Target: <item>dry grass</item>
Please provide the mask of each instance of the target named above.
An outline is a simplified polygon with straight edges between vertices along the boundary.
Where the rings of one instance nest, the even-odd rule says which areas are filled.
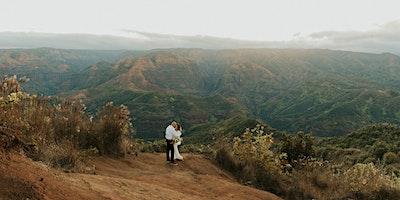
[[[94,119],[87,114],[83,103],[79,101],[51,99],[43,97],[32,96],[19,90],[19,84],[17,78],[15,77],[6,77],[0,80],[0,124],[2,136],[7,135],[10,141],[2,140],[7,145],[3,145],[3,148],[11,148],[10,145],[16,140],[21,143],[24,150],[30,150],[25,152],[29,156],[34,159],[43,161],[53,166],[68,169],[75,168],[82,160],[81,152],[86,150],[95,148],[102,154],[121,156],[131,152],[134,146],[130,136],[132,129],[132,125],[130,122],[130,114],[125,106],[115,106],[109,103],[101,109]]]

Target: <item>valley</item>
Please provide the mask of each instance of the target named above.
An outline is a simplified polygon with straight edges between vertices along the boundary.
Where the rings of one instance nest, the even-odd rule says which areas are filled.
[[[201,125],[213,124],[239,116],[250,119],[261,120],[279,130],[292,132],[305,131],[321,136],[341,135],[371,123],[382,122],[399,123],[400,117],[400,57],[392,54],[375,54],[317,49],[247,49],[225,50],[185,49],[171,49],[140,51],[63,50],[42,48],[28,50],[0,50],[0,64],[1,74],[15,74],[19,77],[27,76],[30,80],[22,86],[26,91],[42,95],[53,95],[78,98],[84,101],[89,111],[95,113],[99,106],[111,101],[117,104],[126,104],[133,114],[137,137],[148,139],[161,138],[164,126],[172,120],[181,121],[190,136],[193,127]]]

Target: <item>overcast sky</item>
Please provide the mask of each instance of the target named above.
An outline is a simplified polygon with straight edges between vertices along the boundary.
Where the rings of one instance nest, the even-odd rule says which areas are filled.
[[[109,34],[126,36],[134,33],[123,31],[130,30],[165,34],[184,35],[204,35],[242,39],[275,41],[286,40],[309,35],[318,32],[325,32],[322,34],[313,36],[318,37],[331,31],[342,32],[362,32],[381,28],[386,24],[400,19],[400,0],[260,0],[140,0],[5,0],[0,0],[0,32],[9,31],[26,31],[60,33],[76,33]]]

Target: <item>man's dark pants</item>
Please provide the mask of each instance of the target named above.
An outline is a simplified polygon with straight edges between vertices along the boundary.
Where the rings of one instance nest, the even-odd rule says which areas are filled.
[[[174,151],[173,144],[173,140],[166,140],[167,144],[167,152],[166,150],[167,161],[175,162],[174,161]],[[171,153],[171,158],[170,155],[170,151]]]

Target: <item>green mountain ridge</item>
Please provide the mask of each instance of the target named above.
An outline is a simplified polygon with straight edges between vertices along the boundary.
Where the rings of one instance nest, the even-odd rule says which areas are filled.
[[[25,76],[29,77],[31,81],[23,87],[28,91],[34,92],[46,95],[53,95],[73,89],[81,84],[76,82],[76,74],[80,73],[90,66],[99,62],[115,62],[125,56],[127,51],[92,50],[72,50],[64,49],[42,48],[37,49],[0,49],[0,73],[5,75],[16,74],[20,76]],[[128,53],[132,54],[133,51]]]
[[[71,79],[52,81],[46,80],[51,87],[53,83],[71,85],[52,93],[82,98],[87,102],[89,109],[95,111],[97,107],[106,101],[111,101],[127,105],[132,112],[139,136],[143,138],[156,138],[161,136],[164,126],[174,119],[181,121],[187,129],[199,126],[221,122],[237,115],[243,115],[264,121],[279,130],[294,131],[302,130],[320,135],[340,135],[368,124],[378,122],[400,123],[400,57],[392,54],[376,54],[316,49],[248,49],[223,50],[185,49],[160,49],[140,52],[121,52],[113,59],[103,59],[70,74]],[[62,74],[66,73],[58,70]]]

